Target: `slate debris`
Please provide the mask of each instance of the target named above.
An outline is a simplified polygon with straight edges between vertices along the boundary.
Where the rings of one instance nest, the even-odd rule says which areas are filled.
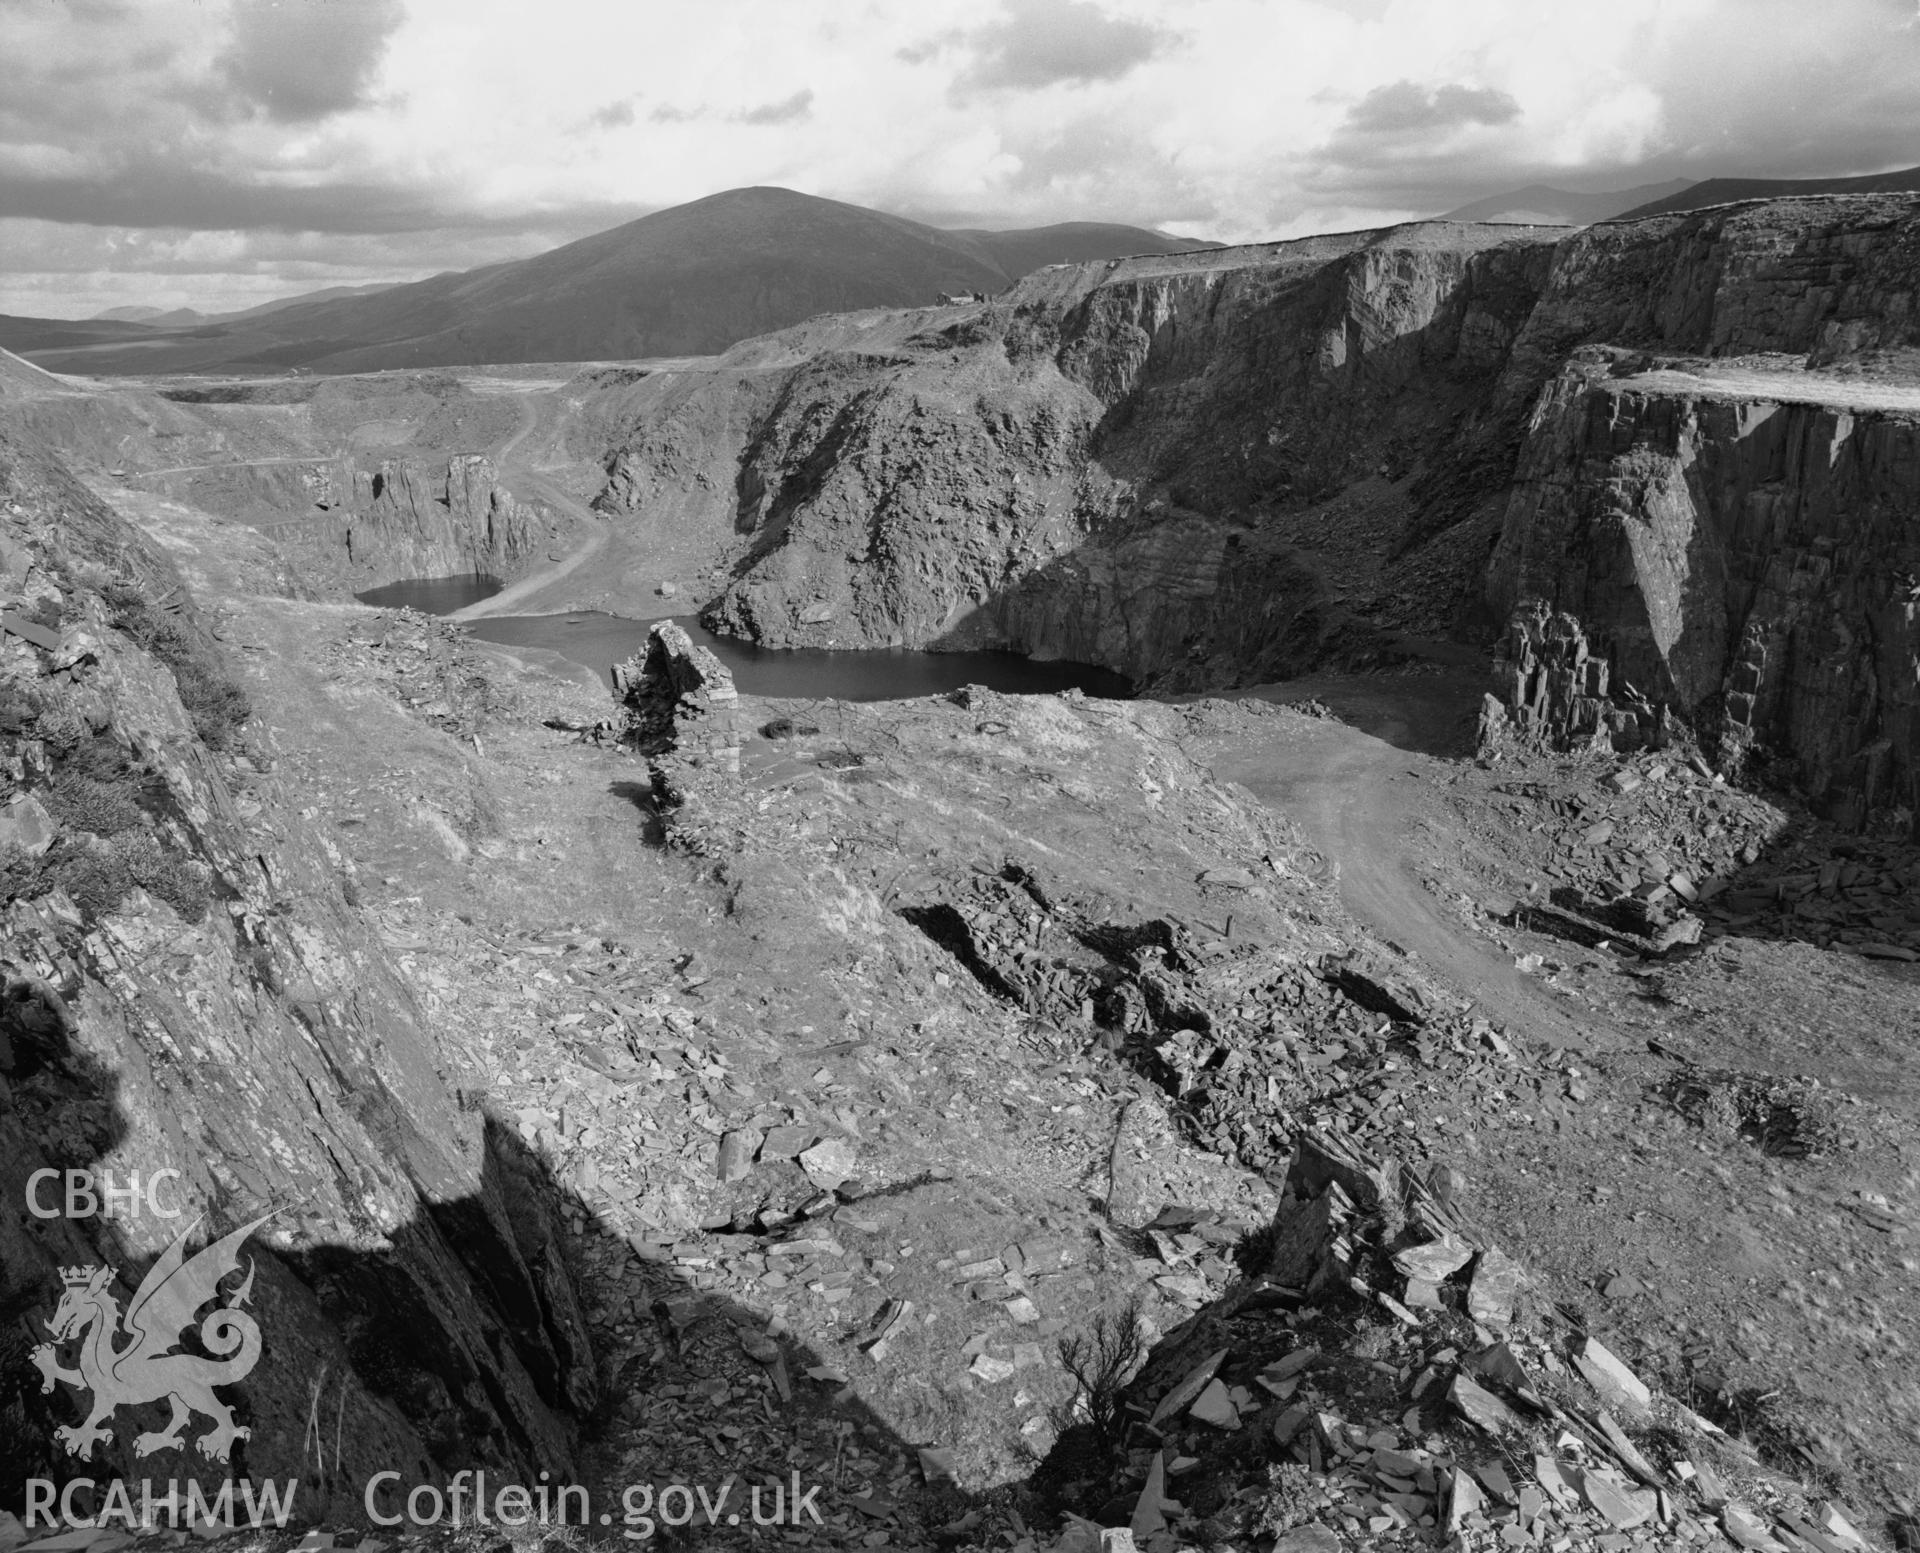
[[[1667,752],[1630,754],[1610,773],[1571,771],[1551,781],[1520,780],[1495,785],[1494,801],[1523,832],[1534,832],[1546,898],[1509,904],[1529,925],[1588,944],[1606,938],[1654,956],[1723,934],[1802,941],[1883,961],[1920,961],[1920,846],[1895,836],[1856,834],[1840,825],[1787,813],[1761,793],[1733,787],[1702,759]]]
[[[1504,1107],[1522,1086],[1538,1086],[1536,1062],[1481,1018],[1457,1011],[1439,995],[1386,967],[1363,965],[1347,956],[1297,952],[1163,917],[1130,923],[1044,887],[1018,861],[902,903],[901,913],[952,954],[986,992],[1064,1031],[1078,1031],[1106,1046],[1169,1095],[1196,1144],[1258,1172],[1279,1171],[1303,1125],[1421,1148],[1438,1132],[1429,1119],[1444,1094],[1455,1117]]]
[[[1636,1374],[1629,1363],[1550,1304],[1527,1300],[1528,1274],[1408,1167],[1336,1134],[1305,1133],[1288,1171],[1276,1236],[1309,1235],[1305,1254],[1279,1243],[1267,1271],[1183,1340],[1162,1345],[1137,1383],[1135,1442],[1131,1532],[1135,1546],[1157,1553],[1192,1547],[1431,1548],[1617,1553],[1629,1549],[1849,1546],[1830,1526],[1852,1528],[1845,1512],[1821,1505]],[[1474,1266],[1496,1257],[1510,1295],[1511,1327],[1499,1341],[1466,1310]],[[1408,1276],[1437,1275],[1443,1304],[1407,1323],[1378,1321],[1379,1293]],[[1251,1462],[1236,1442],[1252,1433],[1272,1452]],[[1058,1553],[1079,1547],[1077,1525],[1050,1545]],[[1626,1428],[1608,1411],[1624,1398],[1635,1409]],[[1179,1485],[1206,1485],[1191,1504]]]

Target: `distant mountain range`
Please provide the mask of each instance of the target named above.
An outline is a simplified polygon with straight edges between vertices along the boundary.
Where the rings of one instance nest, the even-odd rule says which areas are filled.
[[[1443,214],[1443,220],[1570,225],[1671,214],[1745,200],[1825,195],[1920,191],[1920,167],[1872,175],[1798,180],[1717,178],[1699,181],[1681,179],[1598,193],[1580,193],[1546,185],[1533,185],[1469,202]]]
[[[1858,194],[1920,191],[1920,166],[1885,173],[1855,177],[1811,179],[1750,179],[1714,178],[1690,185],[1681,192],[1652,200],[1623,212],[1625,218],[1635,219],[1745,200],[1844,194]]]
[[[1538,184],[1476,200],[1446,212],[1440,220],[1576,226],[1613,218],[1639,205],[1671,197],[1678,197],[1694,185],[1689,180],[1679,179],[1663,183],[1647,184],[1614,191],[1584,193]]]
[[[393,283],[373,283],[357,286],[337,286],[259,304],[247,309],[225,313],[209,314],[185,307],[168,310],[152,306],[126,305],[107,309],[93,315],[86,322],[133,322],[161,328],[181,328],[213,323],[230,323],[259,317],[291,307],[354,296],[363,296],[390,289]]]
[[[1178,251],[1218,245],[1123,225],[1074,223],[1016,231],[944,230],[869,209],[772,187],[732,190],[665,210],[528,259],[387,287],[335,289],[218,317],[117,308],[89,321],[0,318],[0,344],[56,371],[104,373],[307,368],[327,373],[492,363],[616,359],[707,354],[824,312],[935,304],[942,294],[997,293],[1021,275],[1046,264]]]

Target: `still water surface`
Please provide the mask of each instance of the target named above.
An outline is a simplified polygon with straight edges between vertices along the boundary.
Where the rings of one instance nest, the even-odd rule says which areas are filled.
[[[764,648],[709,633],[690,616],[678,620],[695,642],[712,650],[733,673],[737,687],[745,694],[794,699],[817,697],[856,701],[899,699],[942,693],[973,683],[1006,693],[1048,693],[1077,688],[1092,696],[1123,699],[1132,693],[1128,680],[1111,670],[1079,663],[1038,661],[1010,652],[927,653],[902,649],[845,650]],[[563,614],[486,617],[462,623],[475,637],[507,645],[549,649],[609,677],[611,666],[642,650],[652,623],[590,610]],[[362,601],[383,607],[407,607],[442,615],[498,593],[501,584],[489,578],[457,577],[404,581],[358,595]]]

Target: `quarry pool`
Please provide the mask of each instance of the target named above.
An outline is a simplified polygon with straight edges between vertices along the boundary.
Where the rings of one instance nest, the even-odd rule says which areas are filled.
[[[504,586],[500,579],[478,574],[404,580],[356,594],[361,602],[384,608],[409,608],[430,614],[447,614],[498,594]]]
[[[929,653],[899,649],[852,650],[766,649],[708,633],[691,617],[678,620],[697,643],[711,649],[733,673],[739,690],[755,696],[879,701],[943,693],[973,683],[1008,693],[1050,693],[1076,688],[1091,696],[1122,699],[1133,694],[1129,681],[1113,671],[1080,663],[1035,661],[1010,652]],[[501,644],[546,648],[608,676],[612,665],[640,651],[652,623],[593,611],[556,615],[487,617],[465,623],[474,636]]]

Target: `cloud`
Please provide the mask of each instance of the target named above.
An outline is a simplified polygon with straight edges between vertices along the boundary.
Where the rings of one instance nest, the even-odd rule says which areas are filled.
[[[630,127],[636,122],[636,97],[630,97],[608,103],[592,111],[583,122],[581,128],[605,130]]]
[[[581,235],[634,218],[649,207],[615,201],[578,201],[557,209],[477,212],[420,185],[334,178],[310,184],[277,183],[220,166],[197,166],[166,156],[138,156],[105,170],[50,176],[19,169],[0,156],[0,209],[7,217],[100,227],[366,235],[457,229],[470,232],[524,230],[560,221]]]
[[[1540,6],[1537,0],[871,0],[845,7],[723,0],[710,7],[612,6],[601,0],[541,0],[535,26],[514,0],[0,0],[8,78],[0,99],[0,276],[172,274],[170,303],[207,304],[298,263],[321,285],[497,262],[730,187],[773,184],[953,225],[1006,227],[1104,219],[1241,241],[1385,224],[1533,182],[1596,190],[1670,178],[1865,173],[1920,160],[1920,36],[1909,0],[1613,0],[1609,6]],[[20,256],[15,218],[42,235]],[[55,229],[73,236],[71,252],[42,240]],[[227,236],[192,246],[184,229]]]
[[[1479,88],[1451,83],[1435,88],[1424,88],[1407,79],[1370,90],[1348,113],[1345,127],[1358,134],[1406,134],[1471,124],[1501,125],[1520,117],[1520,105],[1510,93],[1492,88]]]
[[[363,105],[390,37],[405,18],[401,0],[241,0],[234,10],[231,44],[218,63],[221,75],[247,105],[279,123],[308,124]]]
[[[919,47],[941,51],[950,39],[970,50],[974,59],[954,83],[957,93],[997,89],[1034,90],[1061,83],[1082,85],[1098,81],[1116,81],[1155,55],[1174,35],[1153,24],[1111,16],[1088,0],[1009,0],[1006,18],[970,32],[950,34]]]
[[[814,95],[812,89],[802,89],[784,100],[764,104],[731,116],[738,122],[754,125],[773,125],[789,123],[810,116]]]

